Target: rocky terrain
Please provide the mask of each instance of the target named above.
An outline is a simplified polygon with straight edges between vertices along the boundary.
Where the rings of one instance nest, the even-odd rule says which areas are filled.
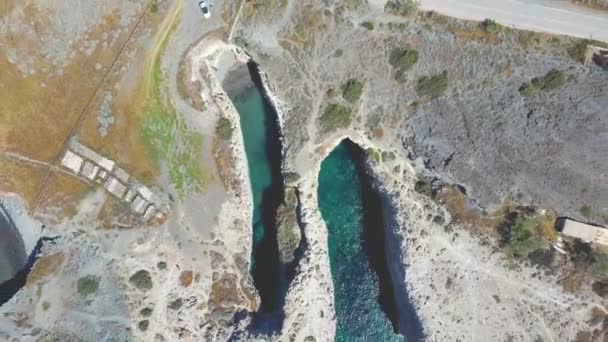
[[[91,340],[184,341],[262,340],[247,330],[261,303],[250,278],[252,196],[238,116],[224,89],[234,85],[234,70],[251,57],[261,68],[266,92],[278,113],[282,137],[286,200],[279,210],[280,260],[297,263],[296,273],[285,296],[282,327],[271,340],[331,341],[335,333],[335,312],[325,224],[317,207],[317,179],[321,162],[344,137],[369,150],[369,169],[383,198],[392,241],[388,245],[394,284],[406,288],[429,340],[448,341],[602,340],[606,324],[606,298],[592,290],[590,277],[577,278],[575,289],[565,286],[564,273],[503,254],[495,228],[475,223],[492,218],[507,202],[536,207],[597,224],[608,224],[607,134],[608,72],[593,64],[585,63],[584,40],[514,30],[493,22],[482,24],[425,13],[411,15],[384,10],[385,1],[215,1],[210,20],[202,20],[196,1],[166,1],[115,2],[15,3],[0,7],[4,22],[0,30],[0,94],[0,128],[0,193],[29,253],[41,235],[54,238],[44,244],[24,287],[0,309],[0,339],[10,341]],[[142,221],[97,186],[67,175],[54,166],[64,141],[74,137],[114,161],[172,203],[167,221],[155,226]],[[467,221],[446,197],[435,196],[441,186],[453,184],[466,190],[467,204],[479,217]],[[45,26],[47,13],[56,13],[61,26]],[[557,256],[555,263],[574,268],[568,257]]]

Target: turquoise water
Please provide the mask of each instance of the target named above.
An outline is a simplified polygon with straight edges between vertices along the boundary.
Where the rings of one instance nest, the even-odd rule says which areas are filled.
[[[265,98],[260,86],[255,66],[249,65],[252,79],[251,86],[229,95],[240,116],[240,123],[247,157],[251,189],[253,197],[253,240],[251,266],[250,270],[255,285],[261,297],[261,304],[260,311],[266,313],[273,312],[282,307],[282,300],[287,285],[280,269],[276,236],[276,211],[283,198],[283,185],[281,173],[281,146],[278,123],[275,111]]]
[[[265,231],[262,216],[263,192],[272,185],[272,177],[269,160],[266,147],[266,129],[263,96],[255,87],[250,87],[232,99],[233,103],[240,115],[240,121],[248,164],[250,180],[250,184],[254,202],[253,223],[253,233],[254,246],[257,246],[263,240]]]
[[[361,184],[354,159],[343,141],[322,163],[319,176],[318,203],[323,218],[327,224],[330,264],[334,287],[336,318],[336,341],[401,341],[405,339],[394,333],[393,327],[378,302],[379,292],[377,277],[369,268],[369,261],[363,247],[361,237],[363,226],[363,207],[361,189]]]

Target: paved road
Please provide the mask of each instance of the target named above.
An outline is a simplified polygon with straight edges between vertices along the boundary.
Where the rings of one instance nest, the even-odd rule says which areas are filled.
[[[564,34],[586,38],[591,38],[608,42],[608,11],[603,11],[588,9],[584,7],[574,5],[564,0],[419,0],[419,7],[424,10],[432,10],[450,16],[474,20],[482,20],[486,18],[491,18],[504,25],[514,26],[517,28],[559,34]]]

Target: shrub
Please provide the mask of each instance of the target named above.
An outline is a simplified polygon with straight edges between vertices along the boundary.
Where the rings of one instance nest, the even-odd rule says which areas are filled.
[[[339,104],[335,103],[328,105],[324,112],[320,118],[321,124],[325,131],[331,131],[335,130],[339,128],[344,128],[349,126],[351,122],[351,109]]]
[[[406,49],[401,51],[395,51],[391,57],[390,63],[396,71],[395,77],[399,80],[404,81],[406,71],[410,69],[414,64],[416,64],[419,58],[419,54],[417,50],[410,49]]]
[[[386,13],[389,13],[404,16],[412,16],[416,15],[418,10],[416,4],[414,0],[391,0],[386,3],[384,9]]]
[[[517,217],[513,220],[509,230],[508,239],[508,245],[515,256],[524,257],[528,257],[534,263],[548,265],[552,259],[552,254],[550,255],[545,252],[547,245],[542,236],[542,223],[538,217],[528,217],[521,215],[517,215]]]
[[[172,310],[178,310],[182,307],[182,303],[183,303],[181,298],[179,298],[169,304],[168,308]]]
[[[539,90],[546,91],[554,90],[562,86],[566,83],[566,78],[563,72],[557,69],[553,69],[543,76],[532,79],[530,83],[524,83],[519,89],[520,94],[525,97],[530,97],[535,95]]]
[[[416,88],[416,91],[419,96],[428,98],[433,99],[440,97],[446,91],[448,86],[447,71],[444,71],[443,73],[431,76],[430,77],[426,76],[419,78]]]
[[[594,261],[591,267],[591,271],[594,276],[603,280],[608,280],[608,253],[598,250],[593,250],[592,254]]]
[[[342,95],[344,99],[351,103],[355,102],[361,97],[364,85],[363,83],[356,79],[349,79],[345,85],[343,86],[343,90]]]
[[[85,297],[96,292],[99,286],[100,277],[91,275],[89,275],[78,279],[77,284],[77,289],[79,294]]]
[[[367,29],[368,30],[373,30],[374,28],[374,24],[372,22],[368,21],[363,21],[365,22],[361,23],[361,26]]]
[[[145,270],[139,270],[129,278],[129,282],[134,286],[140,290],[143,291],[147,291],[153,288],[153,283],[149,272]]]
[[[584,63],[585,61],[587,46],[589,42],[588,40],[583,40],[577,42],[568,49],[568,53],[572,59],[573,59],[581,63]]]
[[[149,317],[153,313],[153,309],[148,307],[143,309],[140,312],[141,316],[145,317]]]
[[[488,33],[492,34],[496,34],[500,32],[502,29],[501,25],[496,22],[495,20],[489,18],[484,20],[481,24],[482,28]]]
[[[142,320],[144,321],[140,321],[138,325],[138,328],[143,332],[147,330],[149,326],[149,321],[147,320]]]
[[[566,83],[566,78],[563,72],[556,69],[551,69],[544,77],[536,78],[532,79],[532,84],[539,89],[544,91],[553,90],[558,88],[562,86]]]
[[[519,89],[520,94],[525,97],[529,97],[533,96],[537,93],[538,89],[534,86],[532,84],[525,82],[527,83],[522,84],[522,85]]]
[[[158,1],[156,0],[152,0],[150,3],[150,11],[153,13],[157,13],[158,11]]]
[[[218,120],[216,128],[216,133],[221,140],[224,141],[229,141],[232,137],[234,129],[229,119],[223,117]]]
[[[580,207],[579,212],[584,216],[587,218],[588,218],[591,216],[592,212],[591,207],[587,205],[584,205]]]
[[[284,176],[284,180],[286,184],[292,184],[296,182],[300,179],[301,176],[298,173],[294,172],[286,172]]]
[[[375,165],[379,164],[381,160],[381,156],[379,152],[375,149],[370,147],[366,150],[367,156],[370,162]]]

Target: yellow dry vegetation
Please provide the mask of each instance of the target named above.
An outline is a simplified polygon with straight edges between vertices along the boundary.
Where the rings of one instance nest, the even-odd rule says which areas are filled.
[[[16,193],[30,206],[36,198],[38,192],[41,187],[46,175],[46,169],[44,168],[33,167],[25,163],[9,159],[5,159],[0,156],[0,192],[9,193]]]
[[[97,118],[104,100],[104,95],[97,96],[91,110],[79,131],[80,141],[107,157],[114,160],[124,169],[139,180],[149,184],[155,180],[159,172],[158,168],[148,156],[147,149],[141,138],[140,129],[144,111],[143,107],[147,96],[147,76],[150,66],[150,59],[149,54],[158,53],[156,45],[151,52],[140,46],[127,46],[128,53],[123,54],[133,56],[129,58],[120,58],[115,66],[115,70],[109,76],[101,94],[108,92],[112,93],[111,110],[115,121],[108,131],[106,136],[101,136],[98,131],[99,124]],[[133,39],[140,38],[149,29],[153,29],[156,34],[165,27],[162,23],[167,13],[161,13],[160,8],[158,13],[148,15],[143,27],[135,33]],[[135,85],[121,84],[122,70],[128,70],[130,81],[134,78],[138,80]],[[143,59],[147,63],[140,63]]]
[[[501,41],[499,37],[486,31],[479,27],[464,29],[458,29],[453,32],[458,38],[469,41],[479,41],[491,44],[497,44]]]
[[[103,68],[97,70],[94,66],[98,63],[104,66],[108,65],[127,34],[121,34],[116,44],[104,49],[100,43],[92,55],[88,56],[79,50],[80,46],[75,47],[73,56],[62,70],[61,76],[44,74],[41,69],[56,70],[40,54],[36,47],[37,42],[21,34],[9,32],[0,37],[8,49],[19,47],[22,52],[34,58],[34,68],[36,72],[32,75],[24,75],[15,64],[11,63],[5,54],[0,54],[0,114],[0,145],[2,149],[17,152],[34,159],[51,162],[55,159],[72,126],[92,96],[103,75]],[[96,29],[88,34],[89,38],[101,40],[102,33],[111,32],[119,23],[119,13],[104,17]],[[28,19],[43,25],[48,18],[34,17]],[[33,16],[45,16],[35,11],[31,11]]]
[[[56,160],[69,133],[89,101],[93,96],[105,72],[105,68],[109,66],[127,37],[128,33],[120,31],[113,44],[98,44],[93,52],[88,56],[83,50],[85,41],[76,43],[65,66],[56,68],[43,56],[39,46],[44,35],[33,35],[26,32],[15,32],[8,30],[0,34],[0,38],[4,48],[0,54],[0,144],[0,153],[7,151],[50,164]],[[48,169],[32,168],[31,164],[3,161],[0,165],[0,191],[18,192],[31,206],[41,188]],[[86,34],[87,40],[103,41],[102,36],[121,28],[120,13],[116,12],[99,19],[98,25]],[[36,27],[38,31],[51,26],[49,14],[39,10],[34,3],[24,4],[25,22]],[[34,73],[23,73],[17,64],[10,62],[5,52],[12,49],[32,58],[31,66]],[[1,5],[0,11],[9,14],[13,6]]]
[[[65,255],[60,252],[59,253],[48,255],[42,256],[38,258],[30,272],[27,277],[26,286],[30,287],[46,279],[50,275],[56,274],[62,265],[65,259]]]
[[[448,210],[454,217],[460,221],[468,224],[474,228],[482,231],[488,233],[492,232],[497,225],[502,222],[509,206],[508,203],[503,203],[499,209],[492,213],[484,216],[480,211],[472,208],[467,204],[467,196],[455,186],[450,186],[442,189],[438,194],[439,200],[445,204]]]
[[[90,189],[89,185],[85,182],[76,177],[60,172],[55,172],[48,178],[45,191],[40,201],[39,207],[43,213],[46,210],[50,210],[59,222],[61,218],[70,218],[77,214],[77,208],[79,203]],[[54,223],[48,218],[46,218],[47,223]]]

